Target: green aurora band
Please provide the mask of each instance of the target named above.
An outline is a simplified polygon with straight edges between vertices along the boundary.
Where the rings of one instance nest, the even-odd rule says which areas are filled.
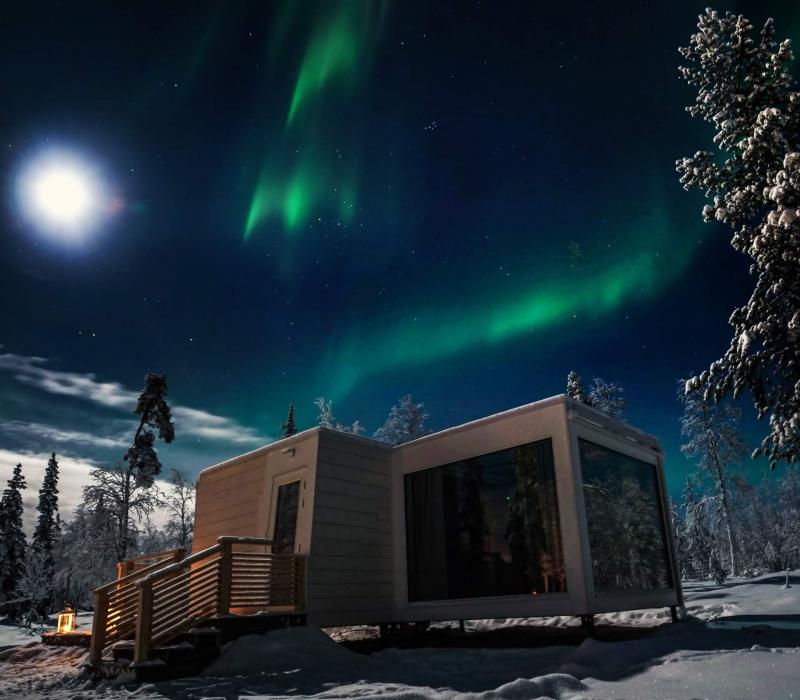
[[[316,14],[288,106],[285,129],[280,141],[269,148],[253,192],[245,222],[244,236],[247,240],[261,224],[274,219],[279,220],[286,234],[294,233],[314,216],[323,213],[336,216],[346,223],[351,220],[357,195],[356,165],[353,154],[357,148],[347,148],[347,160],[343,160],[342,150],[326,144],[352,144],[358,137],[358,124],[346,123],[342,126],[334,120],[326,119],[322,107],[324,98],[340,98],[353,93],[360,85],[369,68],[386,8],[386,2],[363,2],[359,0],[340,0],[326,4]],[[298,3],[278,21],[273,46],[281,45],[291,23],[305,19],[297,11]],[[300,145],[289,152],[287,144]]]
[[[532,269],[522,285],[490,283],[491,293],[482,296],[476,287],[451,290],[458,307],[446,300],[437,308],[430,302],[439,293],[421,294],[401,312],[369,317],[368,321],[341,320],[336,326],[345,328],[344,334],[331,339],[321,357],[313,358],[318,371],[307,376],[307,395],[317,395],[321,391],[338,402],[367,379],[437,363],[488,347],[516,341],[560,327],[568,334],[570,322],[594,323],[625,305],[631,305],[661,293],[682,274],[694,254],[699,229],[694,226],[676,226],[667,216],[663,197],[655,197],[651,215],[632,222],[614,249],[625,251],[625,257],[611,255],[603,248],[597,251],[594,265],[578,270],[544,264]],[[245,240],[272,220],[280,223],[286,236],[294,236],[314,217],[333,214],[348,223],[354,214],[358,190],[358,168],[354,158],[360,127],[343,119],[344,127],[325,117],[339,108],[335,101],[356,91],[366,75],[384,14],[384,4],[349,0],[330,1],[315,13],[288,104],[284,129],[268,150],[254,188],[244,227]],[[305,21],[293,4],[279,24],[279,35],[270,49],[276,57],[293,23]],[[437,280],[414,280],[415,289],[437,289]],[[562,243],[583,233],[560,231]],[[347,158],[328,144],[346,144]],[[298,386],[283,387],[286,396],[297,396]],[[461,278],[490,282],[486,274]]]
[[[561,277],[551,274],[550,278],[527,288],[499,289],[496,297],[487,301],[474,297],[460,305],[461,313],[454,313],[452,308],[431,308],[430,303],[421,303],[414,311],[362,328],[353,326],[344,341],[329,348],[316,381],[316,387],[325,387],[327,394],[339,401],[367,378],[410,367],[438,362],[478,348],[512,341],[528,334],[537,334],[578,319],[582,322],[596,321],[624,305],[650,298],[661,292],[681,275],[693,257],[695,249],[688,236],[682,241],[677,241],[661,208],[652,216],[632,226],[628,237],[631,243],[627,257],[603,261],[593,269],[583,270],[564,269]],[[690,227],[696,244],[699,228]],[[532,279],[542,279],[542,274],[533,273]]]

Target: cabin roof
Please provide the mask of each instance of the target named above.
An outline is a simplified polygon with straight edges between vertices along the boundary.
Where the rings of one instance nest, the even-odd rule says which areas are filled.
[[[510,409],[431,433],[397,446],[393,446],[375,439],[320,426],[313,427],[285,438],[281,438],[249,452],[238,455],[201,470],[200,475],[219,469],[242,459],[258,456],[279,449],[285,449],[320,434],[332,434],[346,440],[368,444],[372,447],[388,451],[403,449],[413,445],[418,445],[448,435],[468,430],[516,415],[532,412],[556,405],[564,405],[572,417],[576,417],[635,441],[643,443],[660,452],[661,448],[657,438],[637,429],[622,421],[610,417],[595,408],[574,400],[564,394],[561,394]]]

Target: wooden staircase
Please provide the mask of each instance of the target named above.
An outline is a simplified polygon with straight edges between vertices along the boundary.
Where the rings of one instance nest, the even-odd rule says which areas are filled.
[[[221,642],[246,634],[305,621],[306,556],[291,554],[272,554],[270,539],[227,536],[219,538],[216,544],[187,558],[177,554],[139,569],[95,590],[95,609],[88,667],[105,676],[126,667],[135,671],[138,680],[153,680],[192,674],[203,668],[218,654]]]

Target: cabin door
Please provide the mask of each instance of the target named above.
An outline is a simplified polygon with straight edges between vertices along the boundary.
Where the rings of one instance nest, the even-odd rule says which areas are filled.
[[[271,552],[279,554],[290,554],[301,551],[300,545],[297,541],[298,521],[299,514],[304,502],[304,486],[305,482],[302,471],[296,471],[291,473],[275,477],[273,486],[271,515],[272,535],[273,544]]]

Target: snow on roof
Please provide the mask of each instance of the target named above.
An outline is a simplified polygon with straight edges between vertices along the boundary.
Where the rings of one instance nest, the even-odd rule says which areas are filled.
[[[266,454],[276,449],[285,449],[321,433],[329,433],[345,439],[363,443],[379,449],[393,450],[420,444],[447,435],[456,433],[517,415],[535,411],[559,404],[564,404],[572,411],[584,415],[580,416],[602,428],[609,429],[626,437],[634,438],[660,450],[657,438],[633,427],[623,421],[611,418],[595,408],[574,400],[564,394],[561,394],[516,407],[425,435],[397,446],[393,446],[370,437],[358,435],[320,426],[313,427],[285,438],[280,439],[249,452],[238,455],[202,470],[200,475],[234,463],[240,460]]]

